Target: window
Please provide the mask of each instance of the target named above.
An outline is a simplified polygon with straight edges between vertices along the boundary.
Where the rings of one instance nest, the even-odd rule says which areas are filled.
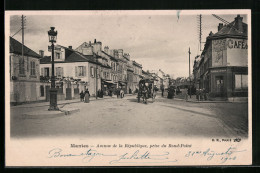
[[[247,89],[248,87],[248,75],[240,74],[236,74],[235,77],[235,89]]]
[[[95,77],[95,71],[93,67],[90,68],[91,77]]]
[[[21,57],[19,60],[19,74],[25,74],[24,61]]]
[[[43,97],[44,95],[44,86],[42,84],[40,87],[40,96]]]
[[[35,63],[36,62],[32,61],[30,63],[31,68],[30,75],[36,75]]]
[[[49,77],[50,76],[49,72],[49,68],[44,68],[44,76]]]
[[[63,76],[63,68],[61,67],[56,67],[56,76],[60,78],[61,77]]]
[[[84,73],[83,66],[79,66],[78,68],[79,70],[79,74],[77,75],[81,76],[84,76]]]
[[[61,59],[60,53],[59,52],[55,52],[55,55],[56,59]]]
[[[78,77],[81,77],[86,76],[86,66],[77,66],[76,68],[75,66],[75,71],[76,75],[74,76]]]

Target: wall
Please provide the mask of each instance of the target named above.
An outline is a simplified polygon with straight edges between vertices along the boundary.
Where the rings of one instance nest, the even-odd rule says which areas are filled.
[[[10,54],[11,58],[11,68],[10,66],[11,72],[11,76],[16,76],[17,80],[28,81],[34,81],[36,82],[40,80],[40,73],[39,69],[40,65],[40,60],[37,58],[30,57],[26,56],[24,56],[24,67],[25,71],[24,75],[20,75],[19,72],[19,59],[23,57],[22,56],[14,54]],[[35,75],[31,76],[30,73],[30,62],[33,61],[35,62]]]
[[[217,67],[226,66],[227,64],[227,52],[226,43],[226,39],[219,39],[217,40],[212,40],[212,67]]]
[[[77,48],[75,50],[83,54],[84,55],[93,55],[93,47],[89,44],[85,42],[82,44]]]
[[[101,79],[102,78],[98,77],[97,82],[96,81],[96,76],[92,77],[91,74],[90,70],[92,66],[95,70],[96,66],[96,64],[89,63],[88,73],[89,75],[88,74],[89,81],[87,87],[89,91],[91,96],[95,96],[96,92],[96,83],[97,83],[98,88],[97,88],[98,90],[101,89]]]
[[[39,82],[23,81],[11,81],[10,84],[10,102],[31,102],[36,101],[44,99],[42,98],[40,98],[40,93],[38,92]]]
[[[227,61],[227,65],[230,66],[248,66],[248,47],[247,42],[249,41],[242,39],[238,39],[228,38],[227,41],[227,57],[228,57]]]

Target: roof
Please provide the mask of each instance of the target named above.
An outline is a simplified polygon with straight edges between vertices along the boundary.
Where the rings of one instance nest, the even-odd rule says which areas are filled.
[[[95,64],[102,65],[101,63],[97,62],[96,61],[93,55],[85,55],[81,54],[81,53],[69,48],[62,46],[58,45],[61,47],[65,49],[65,61],[61,61],[61,63],[79,62],[90,62]],[[46,64],[51,63],[51,56],[46,56],[42,58],[41,57],[40,62],[42,64]],[[95,55],[99,58],[101,56]],[[55,61],[56,63],[58,62],[56,61]]]
[[[133,61],[133,65],[137,66],[141,68],[142,68],[142,65],[138,63],[135,61]]]
[[[110,55],[103,51],[100,51],[111,58],[112,60],[117,61],[118,61],[116,58]]]
[[[217,33],[213,34],[210,36],[208,37],[212,38],[229,37],[238,37],[247,38],[248,32],[248,25],[245,23],[243,23],[241,18],[239,14],[236,18],[240,18],[241,20],[241,21],[236,20],[236,19],[232,22],[228,24],[223,26]],[[239,28],[238,28],[239,22],[242,22],[242,29],[243,30],[239,30]]]
[[[22,43],[21,43],[13,38],[11,36],[10,39],[10,53],[14,53],[17,54],[22,55]],[[24,44],[23,48],[24,52],[23,50],[25,56],[28,56],[38,58],[42,58],[41,56],[26,46]]]

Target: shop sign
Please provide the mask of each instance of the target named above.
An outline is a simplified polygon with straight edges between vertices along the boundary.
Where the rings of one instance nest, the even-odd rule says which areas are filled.
[[[238,40],[228,39],[227,44],[228,48],[233,49],[231,48],[244,49],[248,49],[248,46],[245,40]]]
[[[210,73],[217,73],[222,72],[226,72],[226,69],[215,69],[210,71],[212,72]]]

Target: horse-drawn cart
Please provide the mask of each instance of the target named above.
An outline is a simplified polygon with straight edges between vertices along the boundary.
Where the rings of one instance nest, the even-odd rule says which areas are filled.
[[[154,102],[156,95],[156,87],[154,85],[154,80],[152,79],[143,79],[139,81],[139,89],[137,97],[139,103],[141,98],[143,99],[143,103],[147,104],[147,99],[152,99],[152,102]]]

